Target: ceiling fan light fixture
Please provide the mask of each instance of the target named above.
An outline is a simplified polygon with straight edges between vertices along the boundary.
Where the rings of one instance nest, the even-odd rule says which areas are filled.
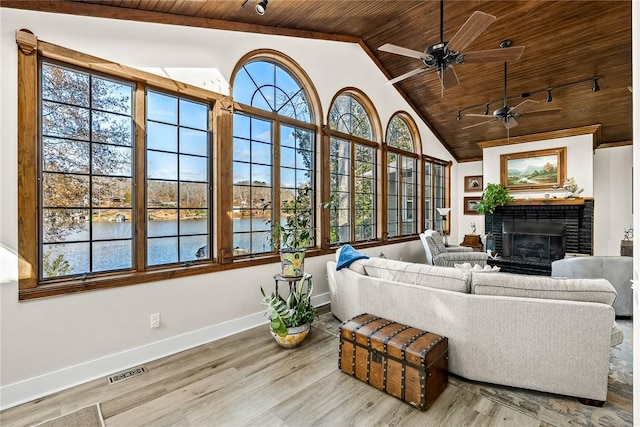
[[[266,11],[268,2],[268,0],[262,0],[257,4],[255,8],[256,12],[260,15],[264,15]]]
[[[552,99],[551,90],[553,89],[548,89],[547,92],[547,96],[546,101],[547,103],[552,102],[553,98]]]
[[[600,90],[600,88],[598,84],[598,78],[594,78],[593,83],[592,91],[595,92],[601,91]]]

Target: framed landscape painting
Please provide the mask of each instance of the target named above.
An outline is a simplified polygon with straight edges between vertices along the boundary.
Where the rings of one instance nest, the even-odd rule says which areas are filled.
[[[478,214],[477,209],[481,199],[481,197],[464,197],[464,214],[467,215],[473,215]]]
[[[544,189],[559,188],[563,186],[566,176],[566,147],[508,154],[504,154],[500,156],[501,184],[511,191],[540,190]]]
[[[476,176],[464,176],[464,192],[481,192],[483,189],[483,175],[478,175]]]

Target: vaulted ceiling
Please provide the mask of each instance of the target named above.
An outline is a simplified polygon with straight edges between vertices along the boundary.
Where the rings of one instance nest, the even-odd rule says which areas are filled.
[[[449,40],[475,11],[482,11],[498,18],[466,48],[465,52],[498,48],[502,40],[511,39],[514,46],[526,46],[520,60],[508,64],[508,106],[513,107],[525,99],[541,101],[533,109],[560,108],[552,114],[523,116],[517,119],[518,125],[507,131],[499,119],[468,117],[467,113],[482,114],[489,103],[489,114],[503,106],[504,84],[504,62],[456,64],[455,68],[460,84],[447,89],[442,97],[440,82],[435,71],[431,69],[397,83],[396,88],[459,162],[482,158],[479,142],[601,124],[600,144],[613,145],[630,144],[632,139],[632,85],[631,1],[567,1],[518,0],[482,1],[444,0],[444,41]],[[1,0],[1,6],[76,14],[275,34],[359,42],[387,76],[392,78],[424,66],[420,59],[379,51],[379,46],[389,43],[422,52],[429,46],[440,41],[440,1],[322,0],[271,0],[264,15],[258,15],[254,9],[259,0],[248,0],[245,8],[242,0],[89,0],[25,1]],[[599,92],[592,91],[594,77],[598,78]],[[553,89],[551,103],[545,102],[549,87]],[[464,129],[468,125],[484,122],[488,123]]]

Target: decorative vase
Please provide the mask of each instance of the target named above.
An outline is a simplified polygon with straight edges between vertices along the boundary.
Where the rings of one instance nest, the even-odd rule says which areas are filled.
[[[306,252],[306,249],[286,249],[280,251],[281,265],[281,275],[284,277],[302,277],[304,273],[304,260]]]
[[[307,323],[300,326],[287,329],[287,335],[281,336],[276,333],[270,329],[271,334],[279,345],[285,348],[292,348],[298,346],[306,337],[310,331],[310,325],[311,324]]]

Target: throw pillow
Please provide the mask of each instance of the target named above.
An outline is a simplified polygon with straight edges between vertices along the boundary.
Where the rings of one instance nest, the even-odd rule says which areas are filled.
[[[431,237],[435,244],[438,250],[438,253],[442,253],[447,252],[447,250],[441,235],[437,232],[433,232],[431,236]]]
[[[337,271],[349,266],[353,262],[360,259],[367,259],[370,257],[363,253],[356,250],[350,245],[344,245],[340,250],[336,266]]]

